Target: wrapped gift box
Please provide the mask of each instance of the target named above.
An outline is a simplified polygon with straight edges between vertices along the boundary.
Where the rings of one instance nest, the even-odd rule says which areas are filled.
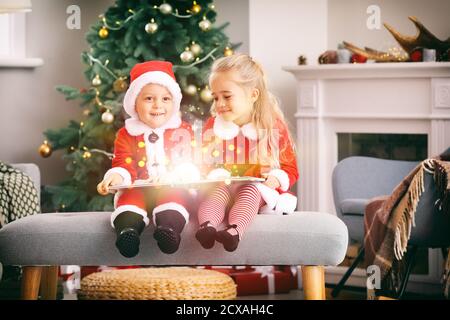
[[[290,290],[299,288],[298,280],[297,267],[283,266],[205,266],[204,268],[222,272],[232,277],[237,286],[237,295],[239,296],[265,294],[284,293],[288,293]]]

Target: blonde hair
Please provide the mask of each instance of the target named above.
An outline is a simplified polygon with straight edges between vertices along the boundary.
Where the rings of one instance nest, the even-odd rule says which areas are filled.
[[[219,58],[213,63],[209,79],[210,83],[213,76],[218,73],[225,72],[232,72],[237,75],[235,82],[246,90],[259,89],[259,97],[254,103],[251,118],[252,123],[259,133],[263,130],[263,134],[259,137],[258,148],[258,158],[259,162],[270,165],[272,167],[279,167],[280,163],[277,154],[268,151],[277,149],[279,136],[275,134],[273,127],[277,120],[281,121],[287,128],[287,124],[276,97],[268,90],[266,76],[261,65],[246,54],[235,54],[230,56]],[[211,114],[215,116],[215,103],[213,103],[211,110]],[[287,133],[289,141],[292,141],[288,128]]]

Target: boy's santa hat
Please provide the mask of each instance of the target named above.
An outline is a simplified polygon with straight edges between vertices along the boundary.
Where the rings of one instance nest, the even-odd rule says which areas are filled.
[[[170,62],[164,61],[158,61],[149,61],[137,64],[131,69],[130,76],[130,85],[125,95],[123,105],[125,110],[130,117],[134,119],[139,119],[135,107],[136,98],[144,86],[151,83],[161,85],[167,88],[172,95],[174,108],[174,115],[177,115],[179,110],[182,97],[181,90],[177,82]]]

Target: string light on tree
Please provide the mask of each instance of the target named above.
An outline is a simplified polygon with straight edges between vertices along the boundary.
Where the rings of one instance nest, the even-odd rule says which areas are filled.
[[[108,37],[109,33],[108,29],[104,26],[99,30],[98,34],[101,39],[104,39]]]
[[[103,123],[108,124],[109,124],[113,123],[114,119],[114,115],[111,113],[109,109],[108,109],[102,114],[101,118]]]
[[[168,14],[172,13],[172,7],[171,5],[167,3],[164,3],[159,6],[159,8],[160,12],[164,14]]]
[[[206,32],[210,30],[212,25],[210,21],[205,17],[207,16],[204,16],[202,21],[199,22],[199,26],[202,31]]]
[[[196,57],[199,56],[202,51],[202,50],[201,46],[197,43],[193,41],[190,47],[190,50]]]
[[[88,159],[91,158],[92,154],[88,151],[85,151],[82,156],[84,159]]]
[[[158,29],[158,25],[154,20],[152,17],[151,22],[150,22],[145,25],[145,30],[148,34],[152,34],[156,33]]]
[[[193,53],[191,52],[189,47],[186,47],[186,48],[184,52],[180,54],[180,58],[182,62],[187,63],[192,62],[194,59],[195,58]]]
[[[50,144],[49,144],[47,140],[45,140],[43,144],[40,146],[38,150],[40,155],[45,158],[49,157],[52,153],[52,148]]]

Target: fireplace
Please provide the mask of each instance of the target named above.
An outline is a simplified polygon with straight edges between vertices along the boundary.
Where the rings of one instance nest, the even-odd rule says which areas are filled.
[[[427,134],[387,134],[359,133],[337,133],[338,145],[338,162],[350,156],[363,156],[394,160],[413,161],[419,161],[427,158]]]
[[[393,63],[343,64],[312,66],[295,66],[282,68],[296,77],[297,105],[297,144],[299,169],[302,174],[297,187],[299,210],[335,213],[331,184],[332,170],[339,161],[347,156],[358,155],[373,156],[383,158],[418,161],[438,154],[450,146],[450,62],[423,62],[421,63]],[[428,285],[439,289],[442,259],[439,250],[429,250],[426,275],[415,275],[411,277],[412,287],[419,282],[421,286]],[[365,286],[365,270],[357,270],[347,284]],[[335,273],[333,282],[339,280],[345,268],[336,267],[327,269],[327,283]]]

